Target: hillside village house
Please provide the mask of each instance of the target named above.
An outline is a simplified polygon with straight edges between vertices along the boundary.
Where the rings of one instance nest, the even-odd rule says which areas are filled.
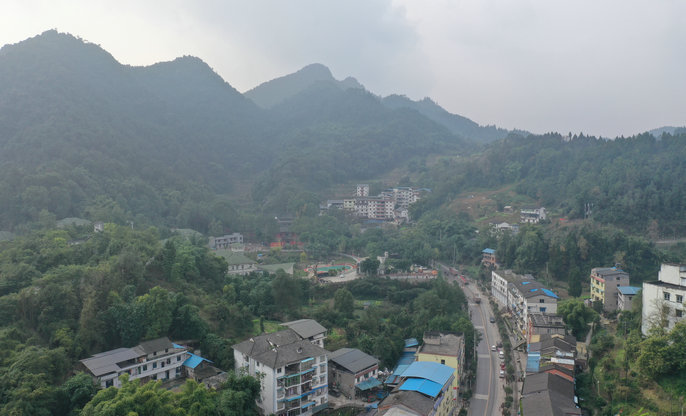
[[[460,382],[464,367],[465,345],[463,336],[455,333],[432,332],[425,332],[423,336],[423,343],[416,352],[416,360],[420,362],[435,362],[449,367],[454,370],[453,377],[453,381],[451,387],[454,392],[458,391]]]
[[[328,407],[328,351],[301,337],[295,330],[290,328],[276,332],[256,336],[233,346],[236,372],[243,371],[252,376],[260,375],[261,379],[261,391],[257,404],[262,414],[283,416],[296,415],[311,415]]]
[[[329,385],[335,388],[349,398],[354,400],[358,395],[357,390],[364,392],[376,388],[382,384],[377,378],[379,367],[379,360],[357,349],[346,348],[342,348],[331,353],[329,357]]]
[[[224,257],[228,264],[228,274],[237,275],[246,275],[252,272],[257,271],[257,262],[242,254],[238,252],[232,252],[222,252],[222,256]]]
[[[640,287],[628,286],[619,286],[618,289],[618,310],[623,311],[629,311],[633,310],[633,303],[634,299],[639,293],[641,289]]]
[[[228,249],[233,244],[243,244],[243,235],[239,233],[233,233],[218,237],[209,237],[209,244],[210,248],[215,250],[220,249]]]
[[[591,300],[595,302],[602,302],[604,312],[612,312],[617,310],[619,293],[618,288],[621,286],[629,286],[629,274],[622,270],[616,267],[608,268],[593,268],[590,275],[591,295]]]
[[[495,250],[490,248],[485,248],[487,249],[482,250],[482,261],[481,261],[483,265],[488,267],[495,268],[497,267],[496,255],[496,251]]]
[[[121,383],[118,377],[124,374],[128,374],[130,380],[141,379],[143,383],[152,380],[166,380],[184,377],[183,364],[190,357],[186,347],[172,343],[168,338],[164,337],[142,343],[132,348],[121,348],[96,354],[89,358],[80,360],[80,364],[90,374],[94,377],[103,389],[111,386],[120,387]]]
[[[658,326],[662,327],[666,330],[671,330],[677,322],[684,320],[684,299],[686,299],[686,264],[679,264],[663,263],[659,272],[657,281],[647,282],[643,282],[642,295],[642,331],[644,335],[649,335],[650,329]]]
[[[544,207],[532,209],[522,209],[520,212],[520,223],[527,223],[534,224],[547,219],[546,211]]]

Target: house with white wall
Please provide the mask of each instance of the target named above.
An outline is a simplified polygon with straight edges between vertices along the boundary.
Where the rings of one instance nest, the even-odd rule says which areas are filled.
[[[80,365],[97,380],[97,384],[103,388],[112,387],[121,387],[119,377],[124,374],[128,374],[130,380],[139,379],[143,382],[154,380],[167,380],[184,377],[183,365],[189,356],[186,347],[172,343],[168,338],[164,337],[144,342],[132,348],[120,348],[96,354],[89,358],[80,360]]]
[[[328,351],[303,338],[293,328],[253,337],[233,346],[236,371],[260,378],[261,389],[257,404],[262,414],[282,416],[293,415],[311,415],[328,407]]]
[[[663,263],[659,272],[657,281],[644,282],[642,292],[642,331],[644,335],[648,335],[651,329],[657,327],[661,327],[668,331],[672,330],[675,324],[684,319],[684,299],[686,299],[686,264],[681,264]]]

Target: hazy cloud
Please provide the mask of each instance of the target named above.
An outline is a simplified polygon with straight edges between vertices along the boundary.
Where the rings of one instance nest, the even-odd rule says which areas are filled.
[[[480,123],[542,131],[579,132],[609,136],[631,134],[664,125],[686,125],[686,81],[682,75],[686,62],[686,3],[679,1],[578,0],[574,2],[484,0],[352,0],[344,2],[327,2],[319,0],[266,1],[178,0],[156,1],[63,1],[11,0],[0,5],[0,44],[15,43],[51,28],[77,35],[106,49],[123,64],[146,65],[188,54],[202,58],[240,92],[314,62],[327,64],[337,78],[354,76],[376,94],[402,93],[416,99],[429,95],[448,110],[471,118]]]

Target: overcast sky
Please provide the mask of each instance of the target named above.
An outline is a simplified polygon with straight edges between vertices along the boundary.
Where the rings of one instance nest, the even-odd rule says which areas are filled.
[[[348,0],[335,2],[323,0],[82,0],[3,0],[0,4],[0,44],[15,43],[52,28],[73,34],[103,47],[123,64],[147,65],[189,54],[203,59],[229,83],[241,92],[315,62],[327,65],[338,80],[352,75],[376,95],[404,94],[415,100],[428,96],[452,113],[460,114],[482,124],[525,129],[538,133],[553,131],[591,134],[606,136],[629,135],[665,125],[686,126],[686,0]]]

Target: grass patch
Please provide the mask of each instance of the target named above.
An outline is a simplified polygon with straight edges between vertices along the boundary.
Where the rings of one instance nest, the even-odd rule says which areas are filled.
[[[264,333],[271,333],[276,332],[281,329],[281,322],[275,321],[264,320]],[[258,318],[252,320],[253,326],[253,334],[257,335],[262,333],[260,326],[260,319]]]

